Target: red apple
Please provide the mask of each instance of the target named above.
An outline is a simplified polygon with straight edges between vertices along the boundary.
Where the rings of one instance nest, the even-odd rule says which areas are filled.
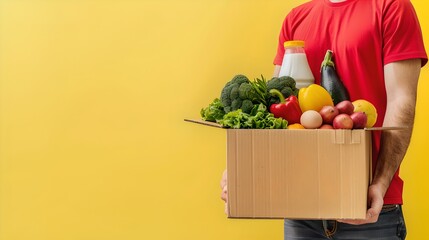
[[[333,125],[334,129],[352,129],[353,127],[353,121],[349,114],[340,114],[339,115],[335,117],[333,121]]]
[[[323,121],[323,123],[332,124],[333,119],[339,114],[339,112],[337,108],[333,106],[323,106],[321,110],[319,112],[322,117]]]
[[[342,113],[350,115],[354,112],[354,106],[352,102],[347,100],[346,100],[339,102],[335,107],[337,108],[340,114]]]
[[[356,129],[362,129],[366,126],[367,122],[367,115],[365,113],[361,112],[355,112],[349,116],[351,117],[351,118],[353,122],[353,128]]]
[[[333,126],[329,124],[324,124],[318,129],[333,129]]]

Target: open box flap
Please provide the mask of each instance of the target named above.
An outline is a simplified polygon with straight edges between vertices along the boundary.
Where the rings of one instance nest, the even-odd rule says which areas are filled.
[[[373,127],[369,128],[364,128],[364,130],[373,131],[388,130],[405,130],[411,128],[409,127]]]
[[[201,120],[189,119],[184,119],[184,121],[191,122],[191,123],[195,123],[208,126],[220,128],[225,128],[221,126],[223,125],[218,124],[218,123]]]
[[[219,124],[214,122],[205,121],[200,119],[186,119],[185,117],[184,121],[190,122],[213,127],[221,128],[228,129]],[[372,127],[370,128],[364,128],[364,130],[370,131],[374,131],[391,130],[405,130],[411,128],[409,127]]]

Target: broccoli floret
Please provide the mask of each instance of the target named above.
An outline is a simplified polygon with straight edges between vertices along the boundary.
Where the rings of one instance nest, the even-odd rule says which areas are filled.
[[[224,107],[224,112],[226,113],[231,112],[231,106],[228,106]]]
[[[248,99],[248,94],[251,90],[252,92],[252,85],[249,83],[244,83],[240,85],[239,90],[239,97],[244,100],[247,99]]]
[[[266,84],[265,80],[260,79],[256,79],[255,81],[248,83],[244,83],[240,85],[239,91],[239,95],[240,99],[245,100],[250,100],[253,104],[257,104],[261,103],[266,104],[266,98],[270,95],[267,92]]]
[[[288,76],[283,76],[285,77],[281,77],[279,78],[285,82],[285,86],[287,86],[291,88],[291,89],[295,89],[296,87],[296,82],[293,78]]]
[[[294,95],[294,90],[293,92],[292,88],[288,87],[286,87],[280,92],[284,95],[282,96],[289,96]]]
[[[296,84],[295,80],[291,77],[287,76],[283,76],[281,77],[275,77],[267,81],[267,88],[268,92],[272,89],[276,89],[280,91],[286,99],[288,96],[293,95],[297,96],[298,94],[298,89],[296,88]],[[278,98],[271,96],[270,96],[268,101],[269,105],[273,104],[274,103],[278,103]]]
[[[239,93],[238,90],[241,84],[245,83],[249,83],[250,81],[246,76],[242,75],[236,75],[233,79],[226,83],[226,84],[222,90],[220,98],[221,102],[222,103],[224,107],[224,111],[227,113],[232,110],[231,107],[233,100],[239,97]]]
[[[230,94],[230,98],[232,101],[238,98],[239,98],[239,91],[240,85],[236,84],[233,84],[231,90]],[[245,84],[244,82],[243,84]]]
[[[250,113],[252,110],[254,106],[254,105],[251,100],[245,99],[247,100],[243,100],[241,107],[241,108],[244,113]]]
[[[243,101],[239,98],[235,98],[237,99],[232,100],[231,106],[231,110],[233,111],[241,108],[242,103]]]
[[[250,113],[254,105],[260,104],[261,103],[265,105],[268,95],[266,83],[267,83],[263,77],[254,81],[250,81],[246,76],[242,75],[237,75],[230,81],[226,84],[222,90],[220,99],[222,104],[223,104],[225,113],[239,109],[242,109],[242,112],[246,113]]]
[[[276,89],[280,91],[280,92],[285,88],[290,88],[292,91],[296,89],[296,83],[294,79],[288,76],[284,76],[282,77],[275,77],[268,81],[267,83],[267,87],[268,91],[272,89]],[[289,97],[287,96],[286,96],[284,97]]]

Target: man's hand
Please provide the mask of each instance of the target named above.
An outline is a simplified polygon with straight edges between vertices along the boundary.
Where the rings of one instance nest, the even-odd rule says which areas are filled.
[[[368,190],[368,201],[370,208],[367,210],[366,219],[360,220],[348,220],[346,219],[342,220],[338,220],[338,222],[340,222],[355,225],[359,225],[364,224],[373,223],[377,222],[384,203],[383,197],[384,195],[384,191],[383,191],[381,186],[377,185],[371,185]]]
[[[225,214],[228,214],[228,210],[227,199],[228,195],[227,194],[227,171],[226,169],[223,173],[222,178],[220,184],[222,190],[221,194],[221,198],[224,202],[225,200]]]

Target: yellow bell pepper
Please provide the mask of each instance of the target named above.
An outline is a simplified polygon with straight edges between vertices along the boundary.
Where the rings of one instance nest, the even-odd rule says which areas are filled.
[[[330,95],[322,86],[316,84],[312,84],[308,86],[308,87],[300,89],[298,95],[298,99],[301,110],[304,112],[308,110],[314,110],[318,112],[322,109],[323,106],[334,106],[333,100],[332,99]]]

